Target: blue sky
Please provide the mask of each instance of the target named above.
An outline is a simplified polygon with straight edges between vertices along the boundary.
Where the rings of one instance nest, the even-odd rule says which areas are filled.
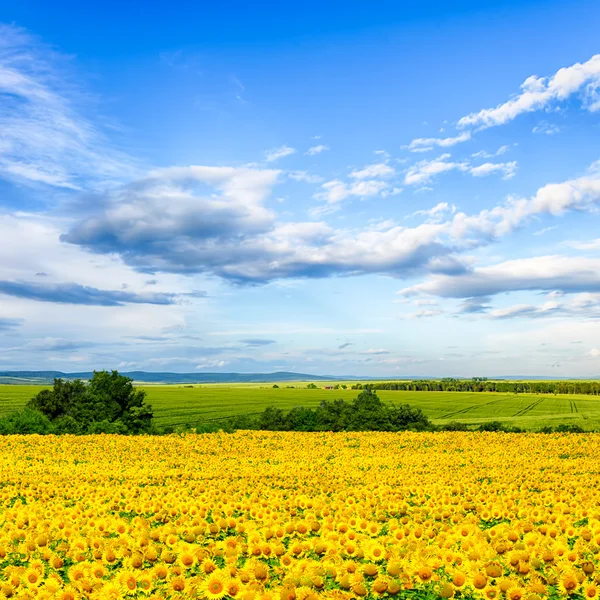
[[[0,34],[0,369],[226,371],[259,372],[289,370],[319,374],[381,376],[600,376],[600,208],[600,5],[596,2],[503,2],[325,3],[152,3],[141,10],[137,4],[20,1],[3,3]]]

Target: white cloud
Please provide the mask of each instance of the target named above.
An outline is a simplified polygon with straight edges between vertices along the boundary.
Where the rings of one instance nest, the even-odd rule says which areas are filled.
[[[304,154],[311,156],[313,156],[330,149],[328,146],[320,144],[312,147],[308,149],[308,151]]]
[[[469,168],[469,173],[476,177],[481,177],[490,175],[496,173],[501,173],[504,179],[512,178],[515,174],[517,169],[517,164],[516,160],[511,162],[499,163],[484,163],[484,164]]]
[[[380,163],[376,164],[370,165],[360,170],[357,170],[350,173],[350,177],[357,179],[389,178],[395,176],[396,173],[394,168],[385,163]]]
[[[600,250],[600,238],[597,239],[589,241],[571,241],[565,242],[565,246],[566,245],[573,248],[578,250],[589,251],[593,251]]]
[[[524,291],[550,291],[557,290],[565,293],[600,292],[600,259],[552,255],[512,260],[494,265],[479,268],[453,275],[438,274],[433,276],[426,282],[412,286],[398,292],[401,295],[425,294],[448,298],[460,298],[487,297],[507,292]]]
[[[314,199],[322,200],[326,202],[330,207],[338,204],[344,200],[352,196],[357,197],[366,197],[378,195],[389,186],[386,182],[375,180],[358,181],[347,184],[340,180],[332,180],[321,185],[322,191],[314,195]]]
[[[82,115],[83,96],[74,86],[61,83],[60,64],[63,58],[48,48],[41,45],[23,30],[9,25],[0,25],[0,94],[3,98],[0,107],[0,176],[10,180],[37,185],[41,184],[63,188],[78,190],[114,184],[137,174],[137,163],[129,156],[112,148],[105,134]]]
[[[428,151],[436,147],[442,147],[444,148],[453,146],[457,144],[465,142],[471,139],[471,133],[467,131],[460,134],[454,137],[438,138],[417,138],[412,140],[408,147],[409,150],[413,152],[421,152]]]
[[[588,357],[589,356],[593,358],[600,358],[600,349],[596,348],[592,348],[588,353]]]
[[[448,202],[441,202],[431,208],[416,211],[409,216],[426,216],[437,219],[448,213],[454,214],[456,211],[456,207],[453,203],[451,206]]]
[[[467,171],[469,167],[467,163],[463,162],[454,162],[449,160],[451,154],[444,154],[439,157],[430,161],[425,160],[421,161],[409,168],[405,175],[404,182],[407,185],[420,185],[428,183],[435,176],[445,172],[454,170]]]
[[[453,171],[457,171],[470,174],[475,177],[481,177],[490,175],[496,173],[502,174],[504,179],[509,179],[515,175],[517,167],[517,162],[495,163],[488,162],[474,167],[469,161],[462,161],[458,162],[450,160],[450,154],[444,154],[435,159],[420,161],[408,169],[405,175],[404,182],[407,185],[421,185],[429,183],[434,177],[442,173]]]
[[[314,184],[323,182],[323,177],[319,176],[320,175],[311,174],[305,171],[291,171],[286,173],[291,180]]]
[[[560,132],[561,128],[556,125],[545,122],[543,122],[533,127],[532,133],[540,133],[548,135],[552,135]]]
[[[520,93],[508,101],[493,108],[488,108],[461,118],[458,123],[458,127],[477,127],[481,129],[504,124],[514,119],[521,114],[544,109],[556,102],[564,101],[575,93],[581,93],[584,108],[590,111],[600,110],[600,54],[592,56],[586,63],[576,63],[568,67],[562,68],[549,78],[533,76],[528,77],[522,85]]]
[[[284,157],[289,156],[296,153],[296,149],[284,145],[282,146],[265,152],[265,160],[268,162],[272,162]]]

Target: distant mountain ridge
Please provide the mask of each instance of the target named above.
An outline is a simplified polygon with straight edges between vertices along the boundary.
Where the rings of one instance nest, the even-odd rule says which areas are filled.
[[[121,373],[139,383],[191,384],[214,383],[265,383],[288,382],[335,381],[396,381],[419,380],[439,380],[440,376],[413,376],[373,377],[318,375],[283,371],[267,373],[186,373],[132,371]],[[0,384],[45,384],[52,383],[55,378],[70,379],[89,379],[94,375],[92,371],[69,373],[58,371],[0,371]],[[600,377],[572,377],[522,376],[505,375],[497,377],[489,377],[488,380],[519,380],[523,381],[542,380],[547,381],[558,380],[598,380]],[[470,377],[458,378],[461,379],[470,379]]]
[[[329,381],[342,379],[338,377],[289,372],[259,373],[186,373],[133,371],[121,373],[137,382],[152,383],[184,383],[188,384],[197,383],[263,383],[309,381]],[[90,379],[94,373],[90,372],[66,373],[58,371],[0,371],[0,383],[51,383],[55,378],[70,379]]]

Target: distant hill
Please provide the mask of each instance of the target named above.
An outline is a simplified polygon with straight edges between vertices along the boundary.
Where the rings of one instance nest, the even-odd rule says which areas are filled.
[[[256,373],[180,373],[164,372],[158,373],[139,371],[121,373],[137,382],[154,383],[251,383],[290,382],[303,381],[331,381],[341,378],[292,372]],[[12,383],[17,384],[29,383],[34,384],[51,383],[55,378],[70,379],[88,379],[92,377],[93,372],[66,373],[58,371],[0,371],[0,383]]]

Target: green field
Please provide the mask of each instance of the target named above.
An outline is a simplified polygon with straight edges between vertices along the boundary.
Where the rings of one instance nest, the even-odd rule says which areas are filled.
[[[577,424],[587,430],[600,429],[600,397],[584,395],[550,395],[455,392],[428,392],[386,391],[377,391],[382,400],[394,403],[406,403],[419,408],[436,424],[454,421],[476,424],[492,420],[497,420],[527,429],[535,429],[547,425],[556,426],[562,423]],[[315,406],[323,399],[343,398],[350,401],[360,392],[349,390],[306,389],[304,384],[294,384],[300,387],[274,389],[271,384],[215,384],[196,386],[191,388],[175,385],[149,385],[143,386],[153,407],[158,425],[193,425],[218,421],[236,414],[261,412],[264,408],[271,405],[286,409],[301,405],[309,407]],[[0,416],[22,408],[31,397],[46,386],[24,385],[0,385]]]

